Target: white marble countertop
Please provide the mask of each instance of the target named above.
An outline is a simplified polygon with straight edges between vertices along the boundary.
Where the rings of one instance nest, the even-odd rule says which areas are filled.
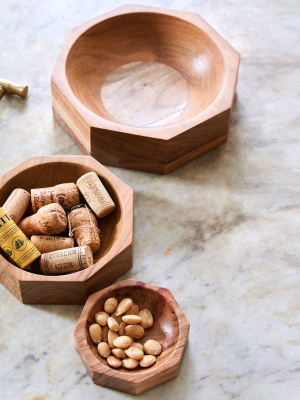
[[[170,288],[191,324],[189,343],[178,377],[140,396],[141,399],[270,400],[298,400],[300,396],[300,270],[299,241],[300,223],[299,200],[300,160],[299,131],[299,98],[300,78],[299,49],[300,5],[298,0],[276,1],[206,1],[180,0],[140,1],[146,4],[159,5],[198,12],[241,53],[241,64],[235,106],[227,144],[165,176],[108,167],[119,177],[135,190],[134,267],[123,278],[129,277]],[[0,77],[22,83],[28,81],[30,93],[27,100],[7,96],[0,102],[0,175],[32,155],[53,154],[82,154],[53,118],[51,107],[50,76],[67,29],[123,2],[118,0],[104,1],[16,1],[8,2],[1,10],[0,39],[1,56]],[[131,396],[94,385],[74,347],[73,332],[83,306],[25,306],[1,285],[0,319],[0,400],[123,399]]]

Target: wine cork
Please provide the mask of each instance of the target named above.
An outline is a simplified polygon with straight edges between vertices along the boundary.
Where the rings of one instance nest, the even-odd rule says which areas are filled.
[[[39,209],[37,213],[30,216],[20,221],[18,225],[19,227],[24,233],[27,236],[37,235],[41,234],[48,235],[56,235],[64,231],[67,227],[67,220],[66,213],[62,207],[58,204],[54,203],[44,206]]]
[[[65,249],[72,248],[74,247],[74,240],[75,239],[66,237],[56,236],[33,235],[30,239],[31,241],[41,254]]]
[[[0,246],[6,253],[21,269],[25,269],[36,259],[41,255],[40,253],[30,241],[23,233],[14,222],[8,215],[3,208],[0,208]]]
[[[91,249],[87,246],[82,246],[69,249],[61,250],[43,254],[40,260],[40,268],[42,273],[46,275],[67,274],[73,272],[79,271],[89,267],[93,264],[93,257]]]
[[[30,203],[30,195],[27,191],[23,189],[17,188],[12,192],[2,207],[12,220],[17,224],[23,216],[27,209]]]
[[[32,207],[35,214],[40,208],[44,206],[52,203],[56,203],[62,206],[64,210],[68,210],[80,203],[80,198],[78,189],[75,183],[66,183],[62,184],[59,184],[53,187],[44,188],[36,189],[31,189],[31,199]]]
[[[115,205],[113,201],[102,183],[98,177],[95,172],[90,172],[80,177],[77,181],[77,185],[87,202],[98,218],[104,217],[111,213],[115,209]]]
[[[91,249],[93,254],[99,250],[100,246],[100,231],[98,228],[98,223],[97,219],[92,211],[87,209],[85,205],[81,204],[72,208],[69,214],[70,231],[72,235],[73,235],[78,246],[84,246],[88,245]]]

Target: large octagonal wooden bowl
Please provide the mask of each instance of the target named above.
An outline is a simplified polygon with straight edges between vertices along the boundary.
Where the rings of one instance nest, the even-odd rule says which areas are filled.
[[[94,383],[106,387],[132,394],[138,395],[173,378],[178,375],[188,338],[189,328],[189,323],[170,291],[164,288],[129,279],[115,284],[90,296],[85,304],[74,334],[76,347],[85,366]],[[96,346],[89,337],[89,326],[94,323],[94,317],[96,313],[103,310],[104,302],[110,297],[116,297],[119,301],[127,297],[131,298],[134,303],[138,304],[140,309],[149,309],[153,315],[154,323],[152,327],[146,330],[143,338],[136,341],[143,343],[150,339],[156,340],[161,344],[162,352],[157,358],[156,364],[149,368],[138,368],[134,370],[128,370],[123,368],[113,369],[107,364],[106,360],[98,354]]]
[[[54,115],[83,151],[105,164],[160,173],[167,173],[204,153],[221,145],[226,141],[237,79],[239,62],[239,54],[196,13],[136,5],[125,5],[68,30],[52,76],[52,95]]]
[[[60,276],[47,276],[39,274],[39,269],[34,266],[31,271],[22,270],[11,263],[4,252],[0,250],[0,282],[22,302],[28,304],[84,304],[88,295],[111,284],[132,267],[133,198],[133,191],[119,179],[99,163],[91,157],[85,156],[44,156],[30,158],[22,163],[0,178],[0,205],[2,205],[15,188],[22,188],[30,192],[30,189],[53,186],[61,183],[76,182],[79,177],[88,172],[94,172],[98,175],[115,202],[116,208],[110,215],[98,221],[102,236],[100,249],[94,256],[94,265],[82,271]]]

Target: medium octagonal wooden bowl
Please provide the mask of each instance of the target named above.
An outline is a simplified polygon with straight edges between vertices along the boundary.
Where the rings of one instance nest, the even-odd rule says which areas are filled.
[[[136,5],[125,5],[68,30],[52,76],[52,95],[54,115],[83,151],[105,164],[160,173],[167,173],[204,153],[221,145],[226,141],[237,79],[239,62],[239,54],[196,13]]]
[[[188,338],[189,328],[189,323],[172,294],[168,289],[129,279],[115,284],[90,296],[85,304],[74,334],[76,347],[83,362],[91,378],[95,384],[135,395],[143,393],[173,378],[178,375]],[[131,298],[134,303],[138,304],[140,309],[148,308],[153,315],[154,323],[152,327],[146,330],[143,338],[136,341],[143,343],[150,339],[156,340],[161,344],[162,352],[157,358],[156,364],[149,368],[140,368],[130,370],[122,368],[114,369],[107,364],[106,360],[98,354],[96,345],[92,342],[89,336],[89,326],[95,322],[94,317],[96,313],[103,310],[104,302],[110,297],[116,297],[119,301],[127,297]]]
[[[0,178],[0,205],[3,205],[10,194],[15,188],[22,188],[30,192],[30,189],[53,186],[61,183],[76,182],[79,177],[88,172],[95,172],[100,178],[114,201],[116,208],[110,215],[98,221],[102,236],[100,249],[94,256],[94,265],[84,270],[65,275],[55,276],[49,276],[41,275],[38,268],[33,264],[31,271],[22,270],[11,263],[4,252],[0,250],[0,281],[8,289],[22,302],[28,304],[84,304],[88,295],[111,284],[132,267],[133,198],[133,192],[130,188],[93,158],[86,156],[44,156],[30,158],[22,163]]]

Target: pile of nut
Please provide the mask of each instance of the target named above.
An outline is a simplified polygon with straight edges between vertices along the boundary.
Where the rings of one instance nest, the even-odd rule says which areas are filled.
[[[156,340],[148,340],[143,344],[133,341],[140,339],[144,336],[144,330],[153,326],[153,317],[151,312],[146,309],[139,311],[139,306],[133,302],[131,298],[125,298],[119,304],[116,298],[111,297],[107,299],[104,305],[104,311],[98,312],[95,316],[95,323],[89,327],[89,332],[91,340],[97,345],[97,349],[100,356],[107,359],[107,364],[114,368],[123,367],[127,369],[134,369],[139,366],[144,367],[151,367],[156,361],[156,356],[161,353],[161,346]]]

